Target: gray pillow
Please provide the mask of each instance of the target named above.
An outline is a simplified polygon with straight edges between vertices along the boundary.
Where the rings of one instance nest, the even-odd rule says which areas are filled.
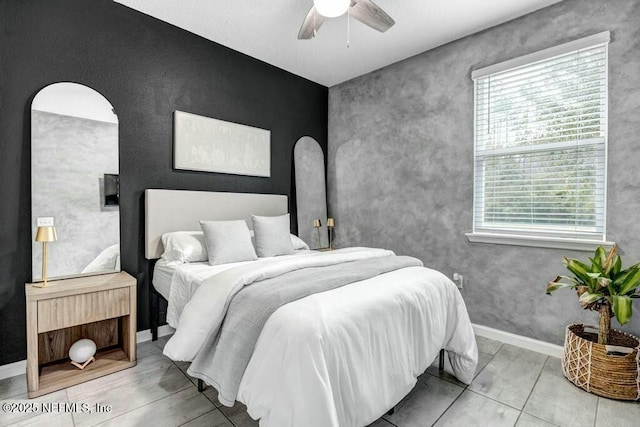
[[[290,216],[287,214],[281,216],[269,217],[252,215],[252,219],[255,237],[257,253],[259,257],[268,257],[272,256],[293,254],[294,250],[290,236]]]
[[[249,230],[244,220],[236,220],[232,221],[200,221],[206,244],[209,264],[213,266],[219,264],[244,261],[256,260],[257,256],[253,247]]]

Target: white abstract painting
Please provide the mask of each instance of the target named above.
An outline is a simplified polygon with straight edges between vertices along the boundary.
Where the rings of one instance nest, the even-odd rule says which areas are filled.
[[[179,111],[174,111],[174,169],[214,172],[241,175],[270,177],[270,131],[254,127],[224,121]]]

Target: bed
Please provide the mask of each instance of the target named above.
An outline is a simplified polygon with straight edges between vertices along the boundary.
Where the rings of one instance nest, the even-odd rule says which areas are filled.
[[[172,359],[191,362],[189,374],[218,389],[220,403],[231,407],[236,400],[244,403],[250,416],[265,426],[360,426],[369,424],[391,409],[414,387],[416,380],[437,357],[441,349],[446,349],[454,372],[461,382],[470,383],[477,364],[477,348],[464,302],[455,285],[441,273],[423,266],[421,261],[376,248],[347,248],[326,252],[312,251],[302,248],[283,255],[209,266],[197,250],[194,262],[156,261],[163,253],[162,236],[174,231],[198,233],[200,220],[244,220],[251,225],[251,216],[278,217],[288,213],[287,196],[164,190],[146,190],[145,195],[145,254],[154,266],[152,293],[152,334],[157,338],[159,297],[168,300],[167,321],[177,330],[165,346],[164,353]]]

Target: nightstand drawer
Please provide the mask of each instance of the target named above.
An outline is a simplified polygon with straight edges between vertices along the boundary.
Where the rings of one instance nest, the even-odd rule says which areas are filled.
[[[38,333],[49,331],[126,315],[130,313],[129,286],[115,289],[43,300],[38,301]]]

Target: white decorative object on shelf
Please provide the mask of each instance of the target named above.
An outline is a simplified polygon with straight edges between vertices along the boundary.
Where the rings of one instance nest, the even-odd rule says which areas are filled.
[[[97,348],[95,342],[89,339],[80,339],[71,346],[69,350],[69,357],[72,361],[72,364],[80,369],[84,369],[89,363],[95,360],[93,356],[95,355]]]

